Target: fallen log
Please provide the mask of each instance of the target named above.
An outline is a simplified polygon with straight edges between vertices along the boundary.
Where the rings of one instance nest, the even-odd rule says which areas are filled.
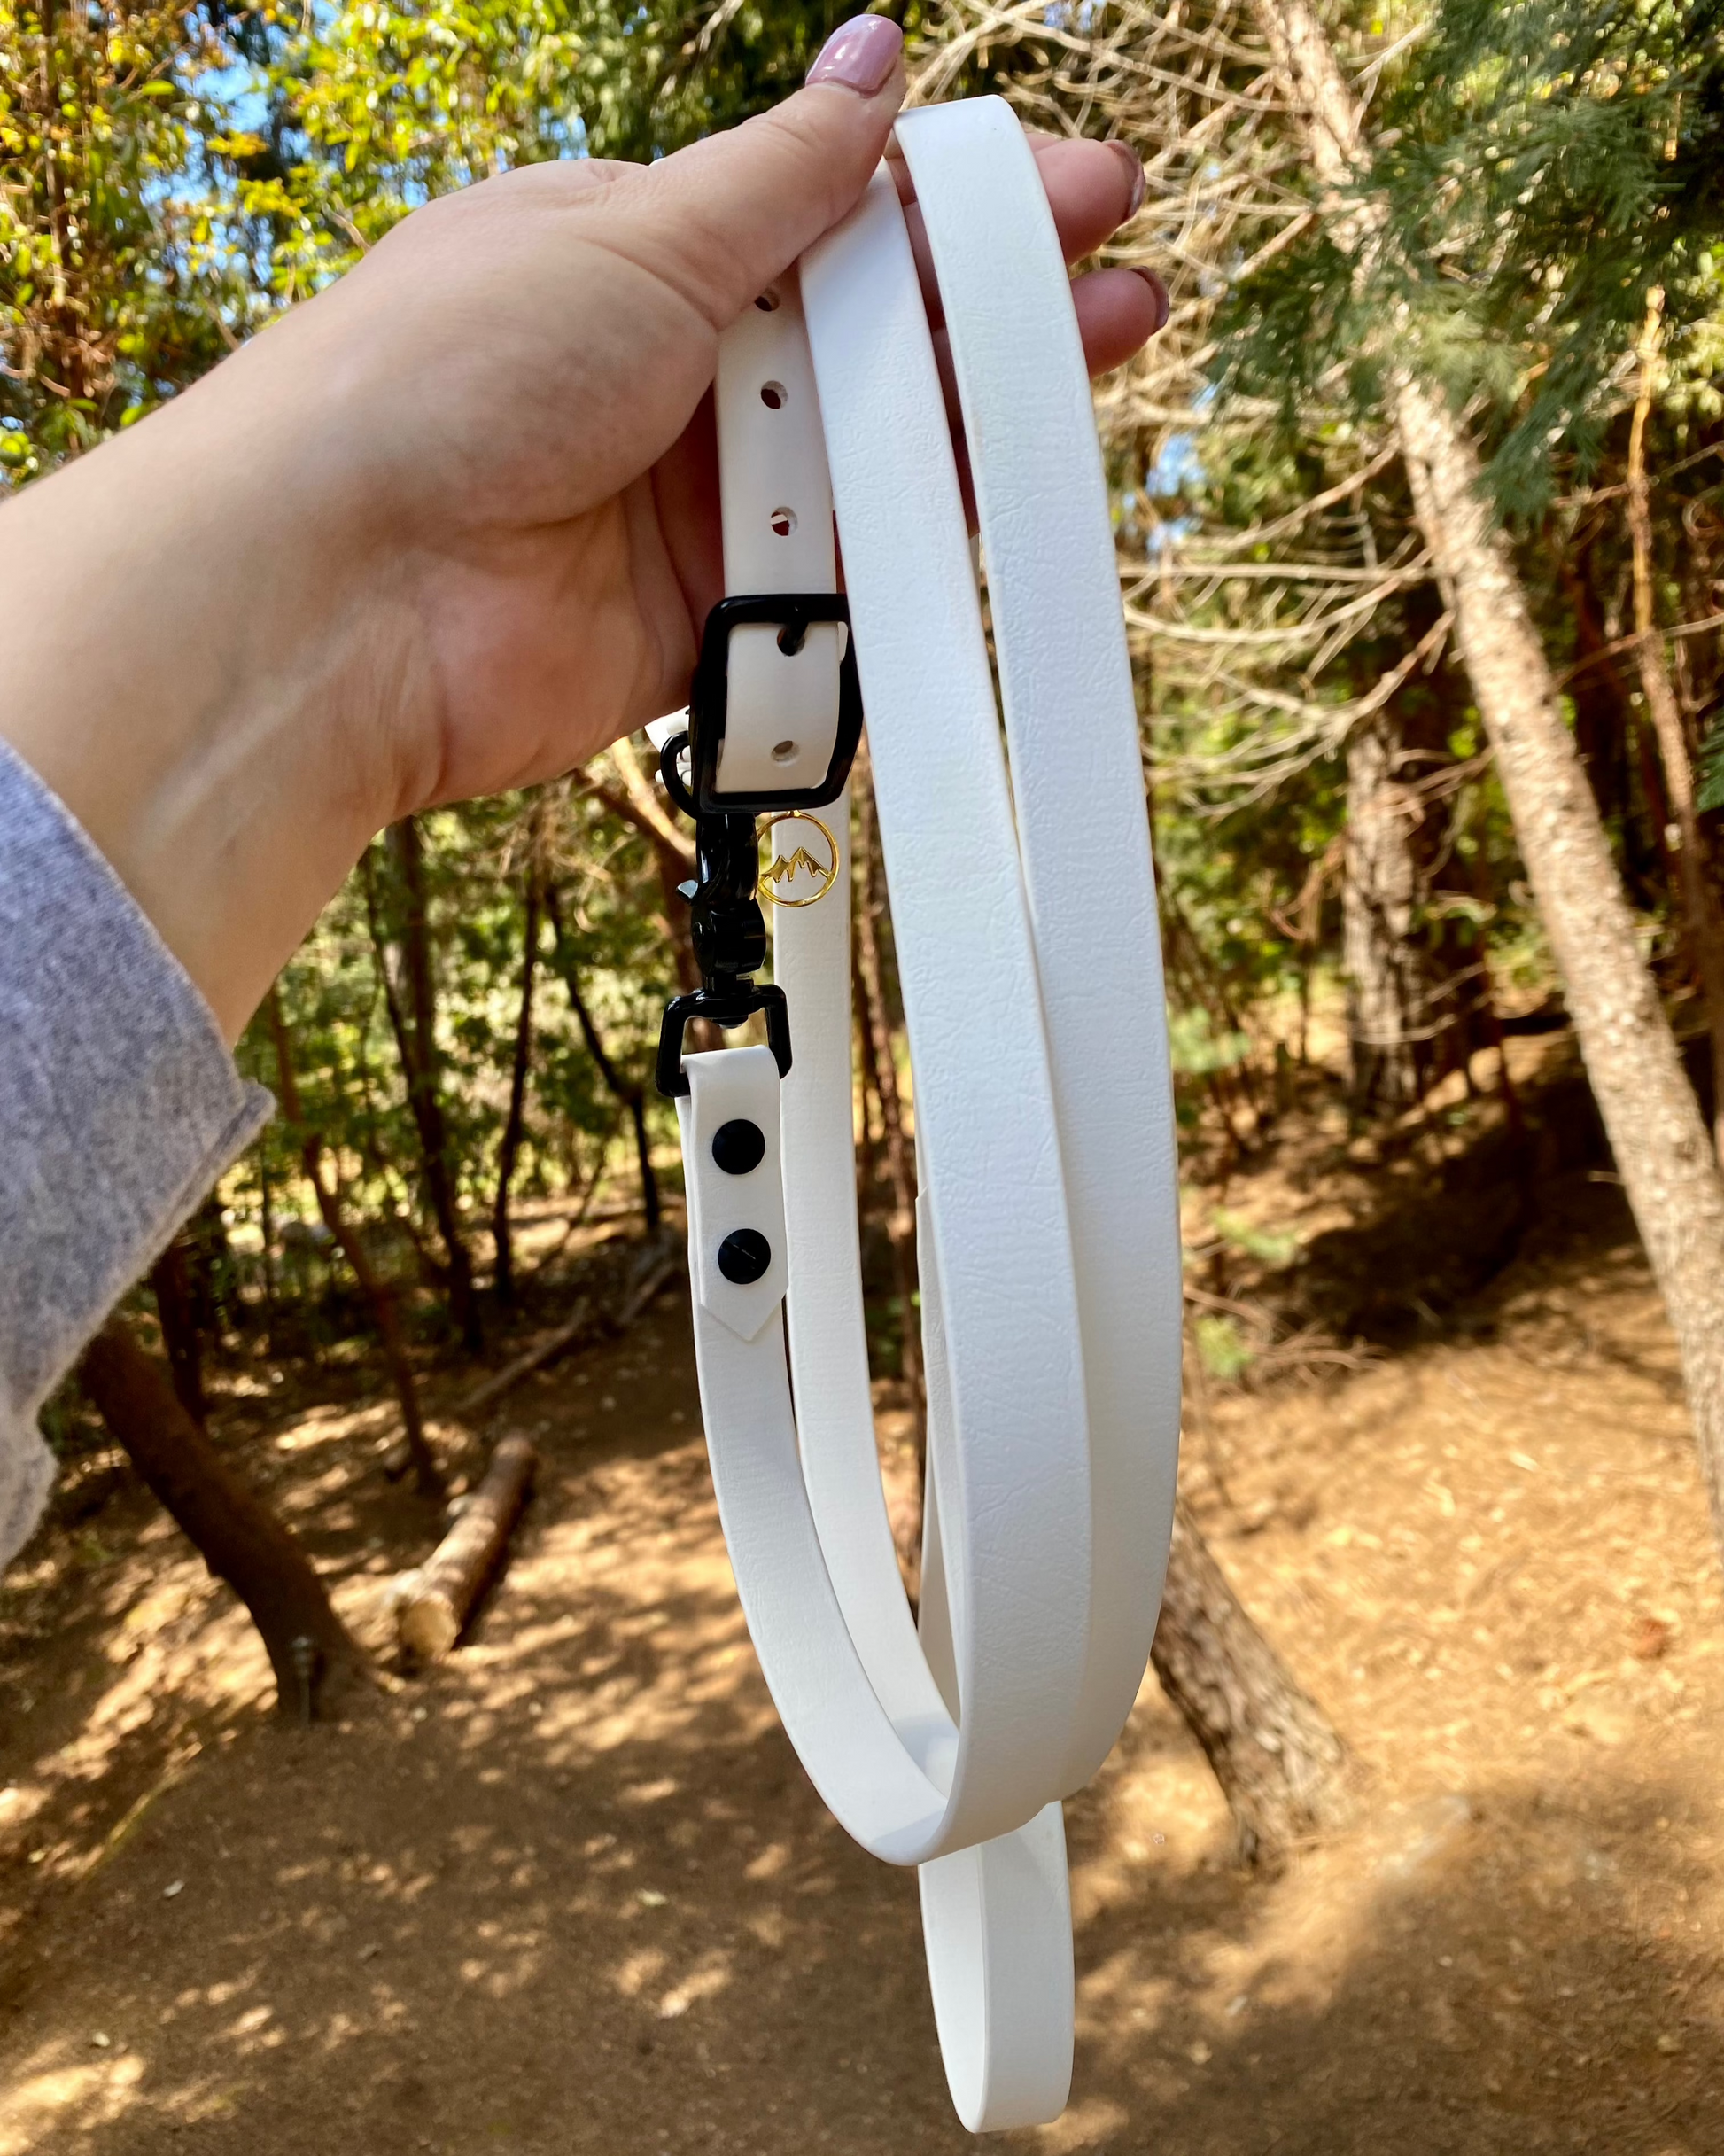
[[[500,1371],[486,1378],[454,1405],[453,1415],[465,1419],[483,1412],[524,1378],[573,1347],[621,1332],[637,1317],[682,1263],[680,1250],[672,1249],[656,1256],[615,1313],[605,1313],[588,1295],[579,1298],[571,1317]]]
[[[398,1579],[392,1592],[398,1641],[405,1654],[421,1663],[437,1659],[452,1648],[499,1561],[526,1498],[537,1463],[535,1449],[518,1434],[501,1440],[480,1485],[462,1501],[455,1522],[424,1565]]]

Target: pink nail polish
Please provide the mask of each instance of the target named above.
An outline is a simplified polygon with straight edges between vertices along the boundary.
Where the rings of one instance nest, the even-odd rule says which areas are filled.
[[[1164,284],[1158,275],[1143,265],[1132,264],[1128,267],[1150,287],[1157,307],[1157,317],[1151,335],[1159,333],[1166,325],[1170,315],[1170,299]]]
[[[1125,143],[1118,138],[1109,138],[1107,146],[1122,160],[1128,172],[1130,191],[1126,215],[1127,220],[1137,214],[1144,201],[1146,187],[1146,177],[1140,160]]]
[[[845,86],[865,96],[872,96],[884,86],[897,66],[903,46],[903,33],[888,17],[864,13],[841,25],[829,37],[807,72],[807,84],[832,83]]]

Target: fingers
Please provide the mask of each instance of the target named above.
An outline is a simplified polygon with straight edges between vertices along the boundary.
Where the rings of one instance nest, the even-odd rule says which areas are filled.
[[[1142,165],[1124,144],[1114,139],[1100,143],[1031,135],[1029,139],[1068,263],[1096,251],[1140,208],[1145,187]]]
[[[1165,289],[1151,271],[1107,268],[1076,279],[1071,290],[1087,368],[1093,377],[1122,364],[1165,324],[1169,307]],[[934,332],[934,347],[957,460],[961,494],[970,530],[977,528],[973,484],[948,331],[942,326]]]
[[[630,253],[685,294],[716,330],[727,324],[767,284],[855,205],[883,152],[904,93],[901,31],[884,16],[863,15],[841,25],[812,64],[806,86],[774,109],[689,147],[651,167],[618,208],[636,222],[627,241]]]
[[[1141,206],[1145,185],[1142,165],[1122,143],[1068,140],[1032,133],[1029,135],[1066,261],[1072,261],[1095,252]],[[1074,301],[1090,372],[1095,376],[1119,366],[1164,326],[1169,308],[1165,288],[1151,270],[1108,269],[1078,278],[1074,284]],[[938,335],[944,325],[944,314],[923,218],[905,163],[895,155],[891,160],[931,326]]]
[[[1139,161],[1122,142],[1099,142],[1058,138],[1027,131],[1066,261],[1071,263],[1097,250],[1142,206],[1145,177]],[[900,157],[891,153],[891,167],[926,287],[931,284],[924,228],[907,167]]]
[[[1090,375],[1099,376],[1122,364],[1164,326],[1169,314],[1169,297],[1159,278],[1148,270],[1107,268],[1080,276],[1073,284],[1073,301]]]

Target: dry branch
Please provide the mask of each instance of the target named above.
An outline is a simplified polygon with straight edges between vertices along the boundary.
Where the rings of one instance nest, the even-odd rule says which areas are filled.
[[[521,1381],[573,1347],[621,1332],[633,1321],[681,1265],[681,1252],[673,1249],[657,1253],[615,1313],[603,1312],[590,1295],[579,1297],[570,1318],[505,1366],[484,1381],[454,1404],[452,1413],[465,1419],[483,1412]]]
[[[499,1561],[526,1498],[537,1463],[534,1447],[516,1434],[501,1440],[479,1487],[462,1501],[454,1524],[423,1566],[399,1579],[392,1592],[398,1641],[405,1655],[420,1663],[439,1658],[453,1647]]]
[[[1298,183],[1308,164],[1270,39],[1248,0],[1214,0],[1196,15],[1149,0],[1125,0],[1095,16],[1051,18],[1037,0],[948,0],[913,57],[912,103],[944,96],[965,67],[999,68],[1000,85],[1028,122],[1065,135],[1118,136],[1142,160],[1147,189],[1140,214],[1103,251],[1107,261],[1154,267],[1170,287],[1171,317],[1152,346],[1098,389],[1098,416],[1106,449],[1130,489],[1131,514],[1121,524],[1121,564],[1135,657],[1153,657],[1155,782],[1216,813],[1254,802],[1343,746],[1348,733],[1395,696],[1411,668],[1435,659],[1428,649],[1360,686],[1356,660],[1344,685],[1332,680],[1337,662],[1380,627],[1385,605],[1434,572],[1408,545],[1379,562],[1370,523],[1397,513],[1392,503],[1364,513],[1365,488],[1397,460],[1398,442],[1348,437],[1355,465],[1290,509],[1246,530],[1223,528],[1182,489],[1161,507],[1156,474],[1170,448],[1207,471],[1225,464],[1232,440],[1279,416],[1275,409],[1217,382],[1217,310],[1227,294],[1326,214]],[[1231,709],[1245,724],[1187,738],[1186,712]]]

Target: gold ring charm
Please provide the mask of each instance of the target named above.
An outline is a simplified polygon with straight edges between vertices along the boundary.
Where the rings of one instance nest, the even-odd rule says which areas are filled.
[[[800,822],[811,827],[824,843],[827,857],[822,862],[800,842],[788,855],[775,854],[759,875],[759,894],[770,904],[794,909],[815,904],[827,894],[837,878],[840,853],[833,833],[819,819],[802,810],[777,813],[765,819],[761,837],[766,837],[782,822]],[[780,887],[812,882],[816,887],[799,896],[785,896]]]

